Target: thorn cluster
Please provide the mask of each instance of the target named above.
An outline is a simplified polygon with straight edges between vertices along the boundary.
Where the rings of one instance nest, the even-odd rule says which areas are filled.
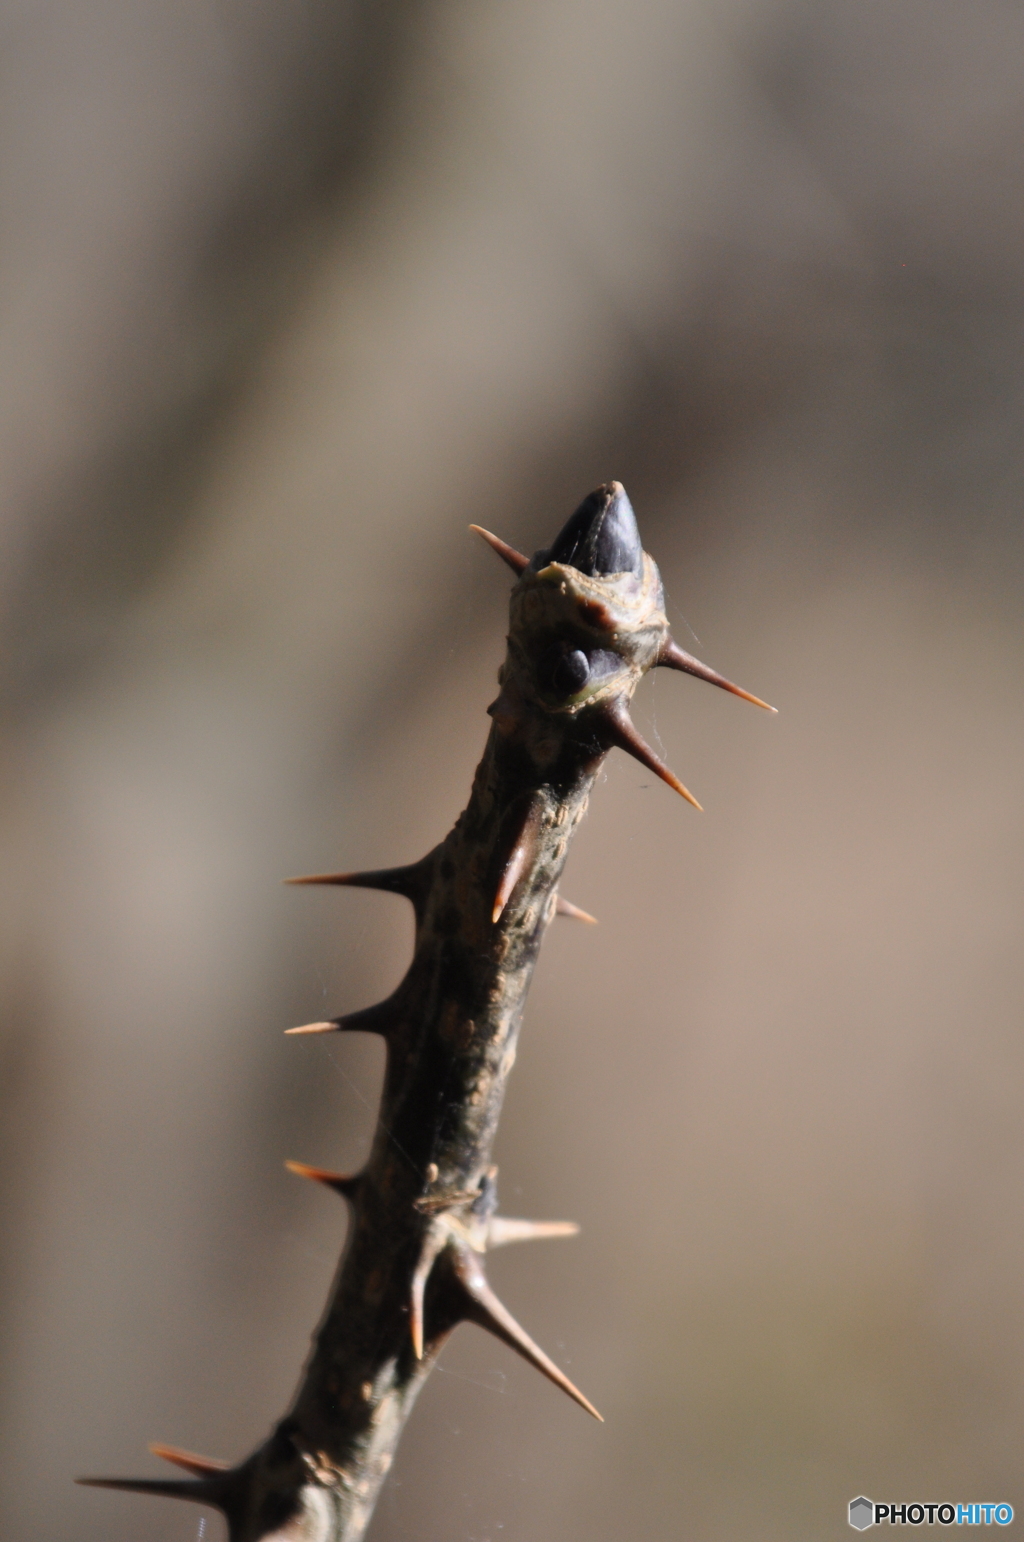
[[[594,924],[594,918],[557,893],[570,835],[582,817],[597,770],[609,749],[622,748],[699,809],[696,799],[637,732],[628,703],[641,675],[658,665],[684,671],[764,707],[764,703],[682,651],[669,635],[657,567],[642,548],[634,514],[621,484],[611,481],[588,496],[547,548],[529,559],[491,533],[473,526],[517,576],[511,598],[508,646],[487,744],[467,807],[447,839],[414,865],[372,871],[313,874],[288,880],[292,884],[371,888],[402,895],[415,907],[414,956],[403,981],[385,1001],[355,1012],[285,1030],[295,1036],[359,1030],[385,1038],[387,1063],[378,1128],[368,1163],[358,1174],[343,1174],[289,1159],[288,1170],[332,1189],[347,1201],[351,1217],[346,1252],[294,1404],[264,1443],[236,1467],[163,1444],[149,1450],[188,1473],[187,1479],[81,1479],[89,1485],[198,1500],[223,1510],[233,1542],[359,1542],[413,1401],[448,1333],[461,1322],[474,1322],[500,1339],[599,1421],[598,1411],[498,1300],[485,1275],[486,1252],[515,1242],[576,1235],[576,1224],[498,1216],[496,1176],[490,1154],[534,963],[548,921],[557,914]]]

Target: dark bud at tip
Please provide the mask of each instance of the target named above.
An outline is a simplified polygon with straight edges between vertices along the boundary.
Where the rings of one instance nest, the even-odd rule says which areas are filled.
[[[583,501],[565,525],[550,550],[544,554],[544,561],[564,563],[589,576],[598,577],[630,571],[640,579],[643,575],[643,552],[635,517],[629,500],[621,484],[613,481],[598,488]]]

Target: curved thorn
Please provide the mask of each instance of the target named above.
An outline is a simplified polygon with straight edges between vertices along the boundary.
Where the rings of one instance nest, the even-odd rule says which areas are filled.
[[[99,1478],[78,1478],[74,1480],[79,1485],[190,1500],[223,1508],[225,1497],[222,1484],[214,1479],[179,1480]]]
[[[358,1031],[379,1034],[387,1038],[394,1021],[394,1008],[390,999],[353,1013],[331,1020],[312,1023],[286,1029],[285,1034],[290,1036],[320,1034],[332,1032]]]
[[[344,1197],[352,1200],[360,1184],[359,1175],[343,1175],[287,1158],[284,1163],[286,1169],[296,1175],[311,1180],[319,1182],[333,1189]]]
[[[529,559],[517,551],[492,533],[477,525],[471,524],[469,529],[483,538],[517,575],[521,574],[529,564]]]
[[[604,1422],[599,1412],[549,1357],[536,1344],[505,1308],[490,1288],[477,1258],[468,1248],[461,1247],[453,1251],[453,1268],[463,1293],[463,1310],[466,1318],[491,1332],[512,1348],[600,1422]]]
[[[197,1477],[210,1476],[229,1470],[231,1464],[221,1460],[209,1458],[177,1448],[159,1443],[150,1443],[148,1449],[154,1455],[180,1467]]]
[[[597,918],[559,896],[556,900],[555,914],[578,920],[593,925],[599,924]]]
[[[624,704],[617,701],[606,704],[603,713],[603,721],[610,743],[626,751],[675,790],[697,809],[703,811],[700,804],[684,785],[655,753],[638,732]]]
[[[387,869],[356,872],[305,875],[284,880],[288,885],[319,885],[348,886],[395,893],[407,898],[418,910],[427,896],[432,876],[432,862],[428,858],[414,864]]]
[[[487,1246],[489,1250],[517,1242],[578,1235],[580,1228],[577,1223],[554,1221],[533,1221],[495,1216],[490,1219],[487,1232]]]
[[[683,650],[670,638],[664,644],[656,661],[656,666],[666,666],[685,672],[734,694],[772,713],[777,713],[778,709],[736,685]]]

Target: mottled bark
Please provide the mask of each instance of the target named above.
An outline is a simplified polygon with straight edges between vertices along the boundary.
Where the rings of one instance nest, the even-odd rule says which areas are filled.
[[[350,1178],[292,1165],[336,1187],[354,1208],[351,1232],[336,1284],[293,1406],[261,1447],[236,1469],[161,1447],[159,1452],[194,1474],[187,1482],[91,1480],[212,1503],[225,1511],[232,1542],[355,1542],[362,1537],[406,1418],[446,1336],[461,1321],[474,1321],[502,1338],[597,1418],[601,1416],[517,1324],[487,1286],[483,1263],[489,1245],[572,1230],[565,1224],[512,1222],[495,1216],[497,1193],[491,1153],[528,989],[543,935],[558,906],[557,891],[571,835],[585,812],[594,777],[608,748],[621,745],[687,797],[686,790],[640,739],[628,718],[628,701],[644,672],[661,662],[733,688],[678,649],[669,637],[657,567],[641,548],[632,511],[620,485],[612,483],[585,499],[548,551],[527,560],[492,536],[487,538],[519,576],[511,597],[508,645],[491,730],[466,809],[444,842],[411,868],[305,879],[388,889],[407,895],[417,911],[414,957],[397,991],[378,1007],[293,1032],[370,1031],[384,1035],[387,1066],[376,1136],[366,1169]]]

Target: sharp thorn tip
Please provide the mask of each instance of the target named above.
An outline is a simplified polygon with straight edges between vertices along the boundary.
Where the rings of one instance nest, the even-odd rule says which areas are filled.
[[[316,1022],[295,1027],[285,1030],[286,1035],[313,1035],[334,1032],[360,1032],[375,1033],[387,1037],[398,1011],[391,997],[384,1001],[329,1021]]]
[[[649,769],[699,811],[703,812],[702,806],[679,779],[645,741],[633,723],[626,706],[620,701],[611,703],[604,709],[604,721],[609,743],[619,747]]]
[[[492,925],[497,923],[535,851],[536,847],[539,813],[536,804],[531,802],[522,814],[514,841],[507,857],[500,877],[492,911]]]
[[[522,1241],[529,1241],[578,1235],[580,1231],[579,1223],[554,1221],[533,1221],[495,1216],[489,1221],[487,1233],[487,1246],[489,1250]]]
[[[676,669],[713,684],[777,716],[778,709],[738,686],[704,664],[681,648],[670,637],[662,648],[656,664]]]
[[[432,873],[432,863],[429,856],[419,862],[400,867],[377,870],[311,874],[288,878],[283,881],[290,885],[348,886],[398,894],[408,899],[418,908],[422,903],[428,889]]]
[[[219,1471],[215,1476],[211,1474],[204,1478],[180,1480],[99,1478],[77,1478],[73,1480],[79,1485],[165,1497],[180,1498],[202,1503],[210,1503],[222,1508],[225,1495],[222,1487],[218,1488],[218,1480],[224,1477],[224,1471]]]
[[[148,1448],[151,1454],[180,1467],[198,1477],[209,1476],[224,1473],[230,1469],[230,1463],[216,1459],[209,1458],[174,1447],[159,1443],[150,1443]]]
[[[409,1307],[410,1336],[416,1361],[422,1360],[424,1351],[424,1304],[427,1281],[443,1244],[443,1237],[433,1228],[424,1236],[420,1256],[416,1265],[411,1284]]]
[[[354,1175],[345,1175],[290,1159],[284,1161],[285,1168],[292,1173],[303,1178],[319,1182],[334,1189],[346,1197],[350,1197],[358,1183],[358,1177]]]
[[[453,1252],[453,1267],[464,1294],[466,1317],[494,1334],[523,1357],[597,1420],[604,1423],[600,1413],[516,1321],[489,1287],[478,1257],[464,1246]]]
[[[482,527],[471,523],[469,529],[483,538],[517,575],[521,574],[529,564],[529,559],[496,536]]]

